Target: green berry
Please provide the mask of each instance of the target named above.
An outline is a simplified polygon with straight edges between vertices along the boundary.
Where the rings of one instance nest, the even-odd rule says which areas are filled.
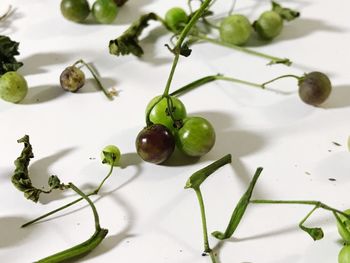
[[[277,12],[273,11],[264,11],[260,16],[257,21],[254,22],[253,26],[255,30],[261,38],[266,40],[270,40],[278,36],[282,30],[283,26],[283,20],[282,18]]]
[[[85,0],[62,0],[60,7],[62,15],[68,20],[80,23],[84,21],[88,16],[90,14],[90,10],[89,3]]]
[[[92,8],[92,12],[95,19],[100,23],[104,24],[108,24],[112,23],[116,19],[118,12],[118,8],[114,0],[98,0],[93,4]]]
[[[168,26],[172,31],[177,32],[181,30],[188,21],[188,16],[184,10],[182,8],[178,7],[175,7],[168,10],[165,15],[165,21]]]
[[[23,76],[16,72],[15,71],[11,71],[6,73],[0,77],[0,98],[1,98],[6,101],[14,103],[17,103],[23,100],[26,95],[28,91],[28,88],[27,83]]]
[[[101,157],[102,163],[106,163],[110,165],[117,166],[119,165],[121,157],[121,155],[120,151],[118,147],[114,145],[109,145],[105,147],[104,148],[101,153]]]
[[[250,37],[252,32],[252,27],[249,21],[244,15],[237,14],[226,17],[221,23],[220,28],[220,37],[222,41],[230,44],[237,45],[242,45],[246,44]]]

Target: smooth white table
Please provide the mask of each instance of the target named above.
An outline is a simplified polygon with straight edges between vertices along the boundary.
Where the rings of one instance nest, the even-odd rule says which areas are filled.
[[[237,84],[218,82],[212,83],[181,97],[190,115],[204,116],[214,124],[218,140],[212,151],[194,164],[178,155],[165,165],[154,165],[141,161],[135,152],[135,137],[144,124],[144,109],[149,100],[163,91],[173,57],[164,46],[169,40],[169,35],[153,23],[141,39],[146,53],[141,60],[131,56],[115,57],[108,54],[108,41],[118,36],[135,19],[142,13],[154,11],[161,15],[171,6],[186,6],[186,1],[131,0],[121,10],[115,23],[111,25],[77,24],[65,20],[60,13],[58,0],[45,1],[35,0],[1,0],[0,7],[4,11],[9,3],[16,8],[16,13],[0,29],[0,33],[20,42],[20,59],[25,64],[20,71],[26,78],[30,87],[28,95],[20,105],[0,101],[1,144],[0,165],[0,262],[31,262],[86,240],[93,233],[93,219],[90,208],[83,202],[43,222],[24,229],[18,228],[21,224],[76,198],[72,191],[45,196],[36,204],[26,200],[11,184],[10,177],[14,169],[13,163],[23,147],[15,141],[25,134],[30,135],[35,156],[29,170],[36,185],[44,185],[51,174],[57,175],[65,182],[72,181],[86,191],[95,187],[109,170],[100,163],[100,150],[107,144],[116,144],[122,151],[122,168],[117,168],[99,196],[92,197],[99,212],[102,226],[110,230],[104,242],[80,262],[116,262],[189,263],[210,262],[209,257],[202,257],[202,238],[198,204],[194,192],[183,188],[188,177],[197,170],[228,153],[233,155],[232,164],[222,168],[209,178],[202,187],[206,206],[209,232],[225,229],[234,206],[246,188],[256,168],[262,166],[264,170],[254,193],[253,198],[319,200],[340,209],[349,209],[350,157],[346,144],[350,131],[349,47],[350,43],[349,2],[344,0],[328,1],[307,0],[282,2],[286,5],[300,10],[302,17],[286,25],[281,35],[271,43],[251,47],[273,55],[291,58],[294,63],[290,68],[283,65],[266,66],[266,60],[209,44],[195,45],[191,57],[181,59],[175,74],[172,90],[203,76],[219,73],[256,82],[262,82],[283,74],[301,74],[315,70],[327,73],[331,78],[334,88],[329,100],[321,107],[316,108],[302,103],[298,97],[295,80],[284,80],[272,85],[274,89],[291,92],[287,95],[252,88]],[[316,212],[309,222],[308,226],[321,226],[325,233],[325,238],[317,243],[297,227],[299,222],[312,207],[289,205],[251,205],[232,239],[222,243],[210,237],[212,247],[219,245],[220,262],[288,263],[335,262],[341,246],[332,214],[321,210]],[[89,74],[86,86],[76,94],[64,92],[59,86],[59,73],[80,58],[93,63],[100,73],[103,83],[118,90],[120,95],[110,102],[97,88]],[[237,2],[236,10],[253,20],[264,10],[270,7],[268,1],[251,0]],[[220,1],[214,6],[218,14],[224,14],[231,1]]]

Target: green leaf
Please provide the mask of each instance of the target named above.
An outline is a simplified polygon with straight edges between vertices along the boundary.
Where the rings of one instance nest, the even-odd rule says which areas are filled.
[[[19,69],[23,64],[22,62],[18,62],[15,58],[16,55],[19,55],[18,49],[19,43],[11,40],[10,38],[6,36],[0,35],[0,76],[10,71],[15,71]]]
[[[300,228],[306,232],[312,237],[314,241],[322,239],[324,236],[323,230],[322,229],[317,227],[315,228],[309,228],[302,225],[300,225]]]
[[[276,2],[272,1],[272,10],[278,13],[283,19],[287,21],[291,21],[295,19],[300,16],[300,12],[293,10],[289,8],[285,8],[281,6],[281,5]]]
[[[259,167],[256,171],[248,187],[248,188],[239,201],[236,206],[232,214],[231,218],[227,227],[224,233],[223,233],[219,231],[215,231],[211,234],[216,238],[221,240],[229,238],[232,236],[239,224],[244,214],[249,203],[256,183],[263,169],[263,168]]]
[[[150,24],[147,23],[151,20],[159,20],[159,17],[154,13],[150,13],[141,16],[138,20],[134,21],[128,29],[119,37],[109,42],[109,50],[110,54],[117,55],[115,56],[132,54],[138,57],[142,56],[144,52],[142,48],[139,43],[139,37],[145,28]]]

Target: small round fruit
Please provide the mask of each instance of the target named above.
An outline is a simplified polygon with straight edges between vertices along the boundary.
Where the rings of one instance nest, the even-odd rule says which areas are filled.
[[[199,157],[204,155],[210,151],[214,145],[216,137],[215,135],[215,131],[213,127],[210,122],[205,119],[201,117],[189,117],[184,120],[183,125],[177,132],[176,141],[176,145],[181,151],[187,155],[195,157]]]
[[[102,163],[106,163],[110,165],[117,166],[119,165],[120,161],[121,155],[120,151],[118,147],[114,145],[109,145],[105,147],[104,147],[101,153],[101,157]]]
[[[331,92],[332,88],[331,83],[329,79],[324,73],[318,72],[312,72],[307,74],[300,79],[298,84],[299,88],[299,97],[306,103],[315,106],[322,104],[329,96]]]
[[[60,77],[60,81],[61,87],[65,90],[72,92],[76,92],[77,91],[84,86],[85,82],[85,74],[78,68],[74,66],[69,66],[61,73]]]
[[[188,16],[184,10],[182,8],[178,7],[173,7],[166,12],[165,17],[165,21],[168,26],[172,31],[177,32],[182,29],[183,29],[184,25],[188,22]]]
[[[167,98],[164,98],[159,101],[155,106],[155,103],[162,97],[160,96],[156,96],[149,102],[146,108],[146,115],[153,105],[154,106],[150,113],[149,118],[152,123],[157,124],[161,124],[167,127],[170,131],[174,132],[176,129],[174,125],[173,121],[169,113],[168,107]],[[175,120],[183,120],[187,115],[186,109],[184,105],[178,98],[174,97],[170,97],[172,104],[173,108],[172,109],[172,113]]]
[[[14,71],[11,71],[6,73],[0,77],[0,98],[6,101],[14,103],[17,103],[23,100],[26,95],[28,91],[28,88],[27,83],[23,76],[18,73]]]
[[[136,139],[136,147],[138,155],[145,161],[157,164],[163,163],[165,161],[170,157],[174,150],[175,146],[175,140],[172,134],[165,126],[158,124],[154,124],[147,127],[140,131]]]
[[[337,222],[338,233],[339,233],[345,243],[350,244],[350,220],[345,217],[345,216],[338,214],[339,217],[341,221],[345,226],[344,228],[341,224]],[[350,215],[350,209],[349,209],[345,211],[344,212],[344,213]]]
[[[236,14],[235,15],[231,15],[227,17],[221,22],[220,29],[220,37],[222,41],[230,44],[237,45],[243,45],[247,43],[251,35],[252,31],[252,27],[248,19],[244,15]]]
[[[118,13],[118,8],[114,0],[98,0],[93,4],[92,8],[92,12],[95,19],[100,23],[105,24],[109,24],[113,22],[116,18]]]
[[[350,246],[348,245],[345,246],[341,249],[339,254],[338,257],[338,263],[350,263]]]
[[[257,21],[254,22],[253,26],[255,30],[261,38],[266,40],[270,40],[278,36],[282,30],[283,26],[283,20],[282,18],[277,12],[273,11],[264,11],[260,16]]]
[[[61,3],[60,7],[62,15],[67,19],[78,23],[82,22],[87,18],[90,13],[90,9],[89,4],[87,0],[62,0]]]

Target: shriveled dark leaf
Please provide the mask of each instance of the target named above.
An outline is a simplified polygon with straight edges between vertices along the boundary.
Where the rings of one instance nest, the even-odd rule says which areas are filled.
[[[145,28],[150,24],[147,23],[151,20],[158,20],[158,16],[154,13],[150,13],[141,16],[138,20],[134,21],[128,29],[119,37],[109,42],[109,50],[110,54],[117,55],[117,56],[121,55],[125,55],[132,54],[138,57],[142,56],[144,52],[142,48],[139,43],[139,37]]]
[[[15,166],[15,170],[13,176],[12,174],[11,180],[14,186],[20,191],[24,193],[25,198],[37,202],[39,199],[41,193],[50,193],[52,189],[62,189],[65,187],[56,176],[51,176],[49,179],[49,184],[51,189],[47,191],[34,187],[30,178],[28,169],[30,161],[30,159],[34,157],[32,150],[32,147],[29,141],[29,136],[25,135],[24,137],[18,140],[18,143],[23,143],[24,147],[22,151],[20,156],[14,162]]]
[[[6,36],[0,35],[0,76],[10,71],[15,71],[19,69],[23,64],[22,62],[18,62],[14,56],[19,55],[18,49],[19,43],[11,40],[10,38]]]
[[[289,21],[293,20],[300,16],[300,12],[297,11],[292,9],[283,7],[279,4],[276,2],[272,1],[272,10],[278,13],[284,20]]]
[[[183,44],[180,50],[180,55],[187,57],[190,56],[190,55],[192,51],[192,48],[191,50],[186,42],[185,44]]]

